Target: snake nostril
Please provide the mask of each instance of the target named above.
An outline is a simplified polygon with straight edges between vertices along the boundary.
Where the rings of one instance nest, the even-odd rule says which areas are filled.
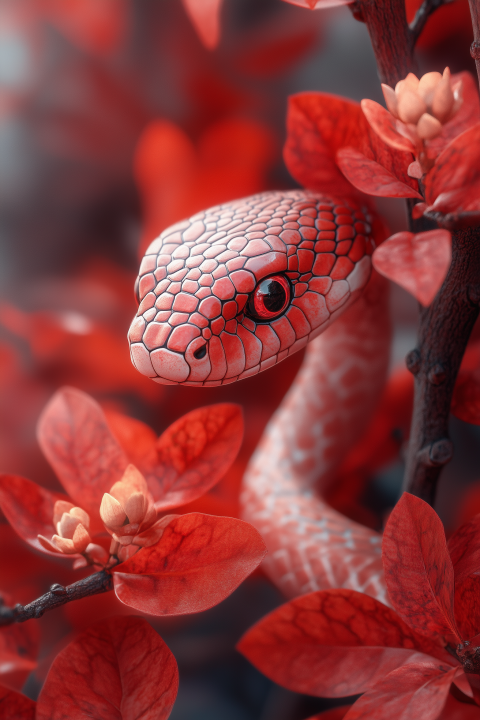
[[[206,353],[206,344],[204,344],[196,350],[193,354],[194,357],[199,360],[205,357]]]

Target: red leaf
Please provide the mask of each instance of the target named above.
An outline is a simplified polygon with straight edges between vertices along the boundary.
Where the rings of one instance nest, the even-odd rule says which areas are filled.
[[[0,674],[2,683],[14,689],[20,690],[31,671],[37,667],[37,661],[39,646],[39,629],[36,622],[22,624],[17,624],[0,628]]]
[[[480,374],[477,369],[471,370],[463,370],[461,369],[457,378],[452,399],[451,410],[452,414],[464,421],[476,425],[480,425]]]
[[[39,534],[49,538],[56,532],[53,523],[53,511],[56,500],[69,500],[68,496],[58,493],[53,493],[29,480],[15,475],[0,475],[0,506],[9,523],[21,538],[34,548],[48,554],[58,556],[58,553],[50,552],[41,545],[37,538]]]
[[[0,720],[35,720],[35,712],[36,704],[34,701],[18,692],[2,686],[0,686]]]
[[[157,452],[156,448],[157,440],[157,435],[149,426],[137,419],[128,416],[118,412],[106,410],[104,412],[107,422],[112,434],[124,451],[130,463],[134,464],[144,475],[157,461]]]
[[[157,443],[158,465],[146,475],[150,489],[156,502],[155,507],[159,510],[164,510],[190,502],[204,494],[223,477],[237,456],[243,437],[243,418],[240,406],[231,404],[217,404],[196,409],[188,413],[172,424],[160,437]]]
[[[480,634],[480,575],[476,574],[465,577],[458,584],[455,578],[455,595],[454,600],[457,623],[461,637],[464,639],[471,639]],[[474,645],[479,645],[476,640]]]
[[[323,712],[317,715],[308,718],[308,720],[342,720],[352,705],[342,705]]]
[[[202,42],[208,49],[212,50],[217,46],[220,38],[220,13],[223,0],[182,0],[184,7]]]
[[[368,158],[362,153],[350,147],[339,149],[336,156],[338,166],[345,176],[354,187],[366,194],[383,197],[394,197],[401,198],[412,197],[423,199],[419,192],[396,178],[397,177],[382,165]]]
[[[113,484],[120,479],[128,463],[127,457],[111,433],[101,408],[91,397],[80,391],[73,388],[63,388],[56,393],[44,410],[39,420],[37,430],[38,441],[46,457],[58,476],[61,483],[76,504],[86,510],[96,519],[99,515],[99,507],[104,493],[109,491]]]
[[[438,720],[480,720],[480,708],[476,705],[468,704],[457,699],[451,693],[447,696],[447,700],[442,713],[438,716]]]
[[[284,160],[292,176],[305,187],[321,192],[343,195],[352,193],[352,187],[341,174],[337,166],[337,151],[349,147],[361,153],[368,159],[379,163],[386,170],[389,184],[392,180],[388,174],[392,174],[397,182],[405,184],[415,193],[418,183],[407,175],[407,169],[413,158],[411,153],[391,149],[380,139],[370,127],[359,104],[337,96],[320,93],[302,93],[289,98],[287,118],[287,140],[284,150]]]
[[[465,523],[449,538],[448,547],[454,570],[456,584],[461,583],[467,576],[476,572],[480,574],[480,514],[477,514],[469,521]]]
[[[395,149],[414,153],[415,148],[412,142],[398,131],[395,118],[384,108],[380,104],[368,99],[361,100],[361,108],[368,122],[376,134],[387,144]]]
[[[221,602],[259,565],[266,552],[265,545],[258,532],[248,523],[236,519],[192,513],[174,518],[166,528],[159,542],[154,546],[142,549],[130,559],[114,568],[113,573],[115,592],[120,600],[135,609],[155,615],[177,615],[203,611]]]
[[[474,214],[470,219],[469,225],[474,225],[480,223],[480,180],[472,184],[460,187],[453,190],[448,190],[439,194],[433,203],[426,210],[430,212],[438,212],[444,214],[450,214],[470,213]]]
[[[398,616],[395,612],[373,598],[351,590],[337,589],[315,592],[297,598],[281,606],[261,620],[243,636],[237,647],[260,671],[279,684],[293,691],[319,696],[339,697],[363,692],[388,672],[405,663],[428,658],[419,653],[443,652],[426,639],[416,635]]]
[[[480,182],[480,157],[477,150],[480,146],[480,123],[454,138],[438,157],[434,166],[425,178],[425,195],[427,203],[431,205],[440,194],[474,185]]]
[[[132,616],[122,617],[118,616],[101,622],[83,632],[60,653],[53,662],[37,704],[36,720],[79,720],[89,717],[105,720],[132,720],[140,717],[144,720],[164,720],[169,716],[177,694],[178,684],[177,664],[172,654],[161,638],[144,619]]]
[[[413,718],[418,718],[422,720],[436,720],[440,714],[446,702],[450,687],[458,668],[452,668],[444,665],[428,663],[416,663],[399,668],[391,672],[368,692],[356,701],[345,717],[345,720],[409,720]]]
[[[453,566],[448,552],[443,525],[435,511],[424,501],[408,493],[404,493],[392,512],[385,528],[382,548],[386,582],[390,599],[400,616],[414,629],[426,635],[451,633],[458,636],[453,610],[454,578]]]
[[[344,5],[349,4],[349,0],[284,0],[284,1],[294,5],[312,10],[318,9],[322,9]]]
[[[449,231],[441,229],[437,229],[421,233],[415,234],[405,231],[396,234],[392,236],[374,251],[372,261],[376,270],[408,291],[424,306],[430,305],[442,285],[448,271],[451,261],[451,235]]]

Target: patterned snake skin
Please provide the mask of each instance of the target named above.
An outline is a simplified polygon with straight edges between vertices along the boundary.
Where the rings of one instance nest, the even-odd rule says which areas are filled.
[[[265,193],[213,208],[165,230],[150,246],[142,261],[137,282],[138,310],[129,331],[132,361],[138,370],[158,383],[212,386],[234,382],[265,370],[311,342],[301,371],[266,431],[246,473],[242,500],[244,517],[261,531],[270,550],[264,568],[288,597],[327,587],[346,587],[362,591],[386,601],[380,558],[380,535],[341,516],[322,501],[319,493],[334,477],[336,469],[349,447],[359,438],[374,409],[385,380],[390,340],[386,283],[376,275],[370,280],[373,245],[368,216],[352,203],[299,190]]]

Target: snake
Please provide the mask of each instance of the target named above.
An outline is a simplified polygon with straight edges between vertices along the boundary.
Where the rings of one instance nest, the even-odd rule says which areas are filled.
[[[242,517],[260,530],[269,551],[263,569],[287,598],[327,588],[350,588],[387,602],[381,559],[381,535],[337,512],[321,496],[335,480],[335,472],[351,446],[360,438],[374,411],[387,377],[391,336],[388,302],[388,282],[372,269],[372,255],[376,245],[375,216],[356,197],[338,198],[301,189],[265,192],[205,210],[164,230],[146,249],[134,287],[139,307],[128,331],[131,359],[137,370],[157,383],[207,387],[223,385],[249,378],[272,367],[307,345],[305,356],[294,382],[269,422],[243,478],[241,497]]]

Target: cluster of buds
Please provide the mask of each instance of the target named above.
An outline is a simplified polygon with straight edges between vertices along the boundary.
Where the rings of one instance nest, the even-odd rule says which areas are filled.
[[[76,563],[76,567],[90,563],[103,564],[106,559],[105,550],[100,546],[93,543],[89,531],[90,519],[88,514],[83,509],[65,501],[57,501],[54,506],[53,517],[53,524],[58,532],[49,539],[39,534],[38,539],[40,544],[49,551],[70,555],[82,554],[85,560]]]
[[[382,84],[383,92],[388,110],[397,119],[407,126],[405,135],[417,146],[421,146],[425,141],[432,140],[440,135],[444,126],[456,113],[462,104],[461,93],[461,81],[453,85],[449,68],[445,68],[443,75],[437,72],[429,72],[418,79],[413,73],[409,73],[405,79],[398,82],[394,90],[387,85]]]
[[[108,532],[112,537],[111,554],[123,561],[129,558],[141,547],[147,547],[152,545],[160,539],[166,523],[157,519],[153,498],[150,493],[145,479],[135,466],[129,464],[121,480],[113,485],[109,492],[104,494],[100,508],[100,515]],[[168,516],[168,523],[173,517]]]

